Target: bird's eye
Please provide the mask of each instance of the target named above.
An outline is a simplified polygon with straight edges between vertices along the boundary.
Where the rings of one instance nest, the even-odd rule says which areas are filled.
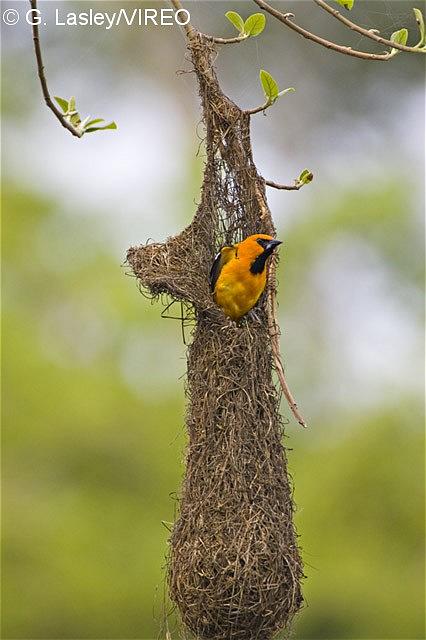
[[[259,238],[258,237],[257,242],[263,249],[265,249],[267,244],[268,244],[268,240],[266,240],[262,238]]]

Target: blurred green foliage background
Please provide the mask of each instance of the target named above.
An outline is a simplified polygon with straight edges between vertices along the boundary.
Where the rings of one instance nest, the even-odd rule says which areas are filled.
[[[52,94],[76,94],[82,109],[116,121],[120,129],[75,141],[43,106],[35,74],[28,25],[15,28],[3,27],[2,267],[3,277],[3,577],[3,638],[163,638],[164,566],[169,524],[173,519],[183,471],[185,351],[178,322],[160,319],[161,309],[139,295],[136,284],[121,265],[128,245],[172,235],[191,219],[197,200],[203,162],[195,132],[199,114],[194,77],[174,73],[186,65],[183,38],[177,29],[72,30],[45,29],[44,48]],[[269,194],[283,247],[279,274],[282,341],[289,381],[311,427],[305,432],[289,419],[286,441],[298,508],[296,520],[306,566],[305,606],[296,623],[295,638],[424,639],[424,504],[423,353],[424,61],[401,55],[385,66],[339,58],[292,35],[270,21],[260,40],[224,50],[217,62],[225,88],[243,106],[254,106],[263,99],[257,85],[258,67],[267,68],[282,84],[296,86],[296,96],[286,97],[253,123],[254,156],[264,176],[286,183],[308,166],[316,180],[298,193]],[[365,2],[354,17],[387,33],[412,22],[410,2]],[[205,31],[225,35],[231,31],[222,14],[231,7],[246,15],[254,8],[247,2],[191,3],[192,20]],[[362,44],[305,3],[296,3],[300,21],[337,39]],[[98,2],[95,8],[109,11],[132,3]],[[282,10],[294,10],[296,2],[285,2]],[[79,4],[68,2],[65,10],[78,10]]]

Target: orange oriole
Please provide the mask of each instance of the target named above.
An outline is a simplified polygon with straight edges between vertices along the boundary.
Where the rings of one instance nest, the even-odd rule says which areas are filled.
[[[259,299],[266,286],[266,265],[269,257],[281,242],[266,234],[256,234],[248,237],[241,242],[233,245],[223,247],[216,256],[210,272],[210,287],[215,301],[225,314],[235,321],[239,319],[251,310]]]

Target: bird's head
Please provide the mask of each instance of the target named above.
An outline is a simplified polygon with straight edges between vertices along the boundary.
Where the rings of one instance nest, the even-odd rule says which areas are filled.
[[[272,236],[264,234],[255,234],[250,236],[238,244],[238,255],[243,255],[250,260],[252,273],[261,273],[264,269],[268,258],[281,243],[281,241],[274,239]]]
[[[268,256],[272,254],[275,249],[283,242],[277,240],[270,236],[265,234],[257,234],[250,237],[256,240],[255,241],[261,248],[261,253],[266,253]]]
[[[266,253],[265,258],[269,257],[273,252],[282,242],[273,238],[272,236],[265,234],[255,234],[248,237],[238,244],[238,249],[243,251],[245,254],[249,255],[254,259]]]

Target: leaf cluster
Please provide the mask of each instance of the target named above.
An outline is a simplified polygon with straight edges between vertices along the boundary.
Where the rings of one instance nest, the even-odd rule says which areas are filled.
[[[55,100],[64,113],[65,118],[76,130],[81,136],[85,134],[101,130],[112,129],[117,129],[117,124],[113,121],[107,124],[100,124],[105,123],[105,119],[99,118],[91,119],[91,116],[88,116],[82,120],[80,115],[76,108],[76,102],[74,97],[72,97],[68,100],[57,96],[55,96]]]
[[[244,21],[242,17],[236,12],[232,11],[229,11],[224,14],[237,30],[242,37],[251,37],[258,36],[264,30],[266,23],[266,18],[264,14],[260,13],[256,13],[251,15]]]

